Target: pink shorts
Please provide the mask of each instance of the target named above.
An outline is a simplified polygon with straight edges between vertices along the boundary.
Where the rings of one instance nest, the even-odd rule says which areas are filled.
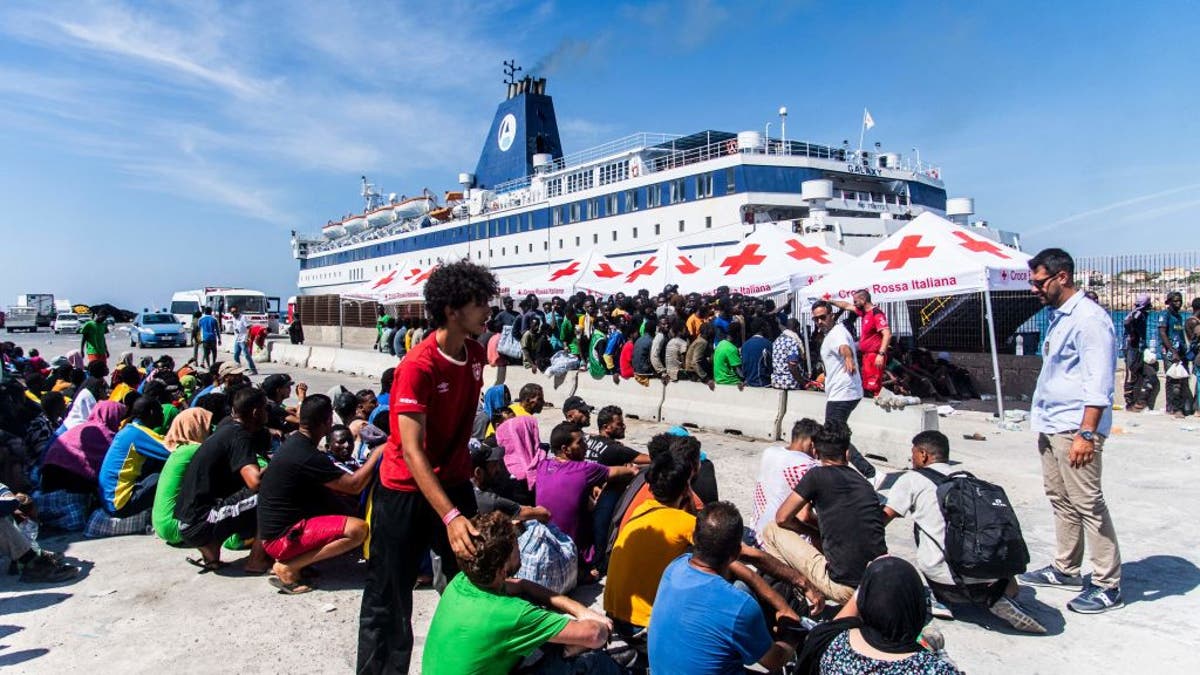
[[[295,524],[282,537],[264,542],[264,550],[274,559],[285,562],[305,553],[322,547],[331,542],[343,537],[348,517],[341,515],[324,515],[302,520]]]

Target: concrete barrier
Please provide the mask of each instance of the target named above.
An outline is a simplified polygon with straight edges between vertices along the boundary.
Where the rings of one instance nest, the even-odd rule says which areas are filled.
[[[666,385],[661,411],[661,421],[673,424],[688,425],[718,432],[734,432],[753,437],[773,440],[777,438],[781,418],[783,414],[787,392],[768,388],[756,388],[748,387],[741,391],[732,386],[718,385],[714,391],[703,384],[694,382],[673,382]]]
[[[368,352],[346,349],[336,349],[331,368],[334,372],[364,376],[377,379],[385,369],[393,368],[399,361],[396,357],[385,353]]]
[[[622,379],[615,385],[610,375],[598,380],[585,373],[579,373],[575,394],[597,409],[607,405],[618,405],[626,416],[647,421],[660,421],[664,396],[664,386],[661,380],[652,379],[646,387],[633,380]]]
[[[935,406],[924,404],[907,407],[901,410],[886,411],[875,405],[873,399],[863,399],[848,419],[853,432],[852,441],[861,453],[885,457],[892,464],[903,464],[911,452],[911,438],[922,430],[938,430],[938,418]],[[789,391],[787,401],[786,412],[782,420],[781,433],[784,438],[789,437],[791,428],[794,422],[806,416],[821,422],[825,419],[825,397],[823,393],[802,391]]]
[[[557,405],[574,393],[575,387],[576,373],[572,372],[560,377],[552,378],[540,372],[536,374],[520,365],[509,365],[497,367],[488,367],[485,373],[485,380],[484,389],[497,384],[503,384],[508,387],[515,403],[520,390],[526,383],[535,383],[542,386],[547,400]]]
[[[310,348],[307,367],[310,368],[328,372],[332,372],[338,349],[333,347],[315,346]]]
[[[276,343],[271,346],[270,357],[272,362],[283,364],[296,367],[308,367],[310,348],[300,345],[280,344]]]

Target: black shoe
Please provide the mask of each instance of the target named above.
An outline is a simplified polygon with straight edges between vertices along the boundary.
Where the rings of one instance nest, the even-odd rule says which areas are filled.
[[[75,578],[79,572],[79,568],[63,563],[56,563],[51,559],[45,556],[40,555],[24,565],[20,578],[22,582],[31,583],[52,583],[65,581]]]

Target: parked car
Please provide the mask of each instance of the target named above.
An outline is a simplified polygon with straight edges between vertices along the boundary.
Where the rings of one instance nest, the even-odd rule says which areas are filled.
[[[33,307],[23,306],[10,306],[6,314],[5,330],[9,333],[19,331],[37,332],[37,309]]]
[[[69,312],[65,312],[57,314],[52,327],[54,333],[58,334],[67,333],[78,333],[84,323],[90,319],[90,317],[84,316]]]
[[[128,329],[130,337],[130,346],[147,347],[184,346],[188,345],[188,335],[184,330],[182,325],[171,313],[143,313],[138,315]]]

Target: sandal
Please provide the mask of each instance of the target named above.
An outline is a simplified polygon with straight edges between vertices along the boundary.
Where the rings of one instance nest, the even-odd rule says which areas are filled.
[[[219,560],[206,560],[202,558],[198,558],[186,557],[185,561],[196,567],[200,568],[199,574],[203,574],[216,571],[225,567],[228,564]]]
[[[272,577],[267,580],[273,587],[277,588],[279,594],[290,595],[296,595],[311,592],[315,587],[299,581],[290,583],[283,582],[279,577]]]

